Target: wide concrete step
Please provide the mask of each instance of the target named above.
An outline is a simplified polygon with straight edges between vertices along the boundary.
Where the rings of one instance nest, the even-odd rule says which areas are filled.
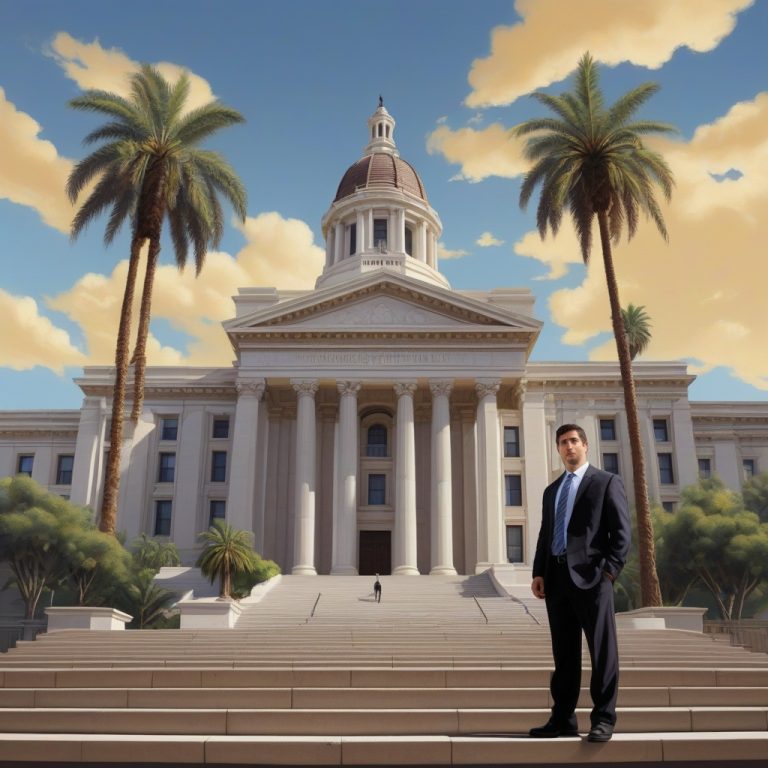
[[[549,707],[520,709],[504,708],[408,709],[269,709],[52,708],[48,707],[25,708],[0,708],[0,733],[81,733],[249,735],[313,735],[322,736],[367,735],[475,735],[483,733],[524,733],[548,719]],[[768,731],[768,707],[636,707],[618,709],[617,733],[659,732]],[[589,730],[589,709],[578,709],[577,714],[580,730]]]
[[[0,688],[68,688],[379,688],[416,689],[425,688],[548,688],[552,667],[509,668],[503,669],[477,668],[455,669],[414,667],[410,668],[374,667],[370,668],[320,668],[186,667],[173,668],[143,667],[130,668],[78,669],[21,668],[0,670]],[[623,669],[621,673],[621,688],[650,687],[689,688],[768,688],[768,668],[669,668],[656,666]],[[589,669],[582,671],[582,686],[588,686]]]
[[[423,735],[394,737],[360,736],[313,737],[193,735],[183,736],[153,735],[52,734],[42,733],[0,734],[0,751],[3,761],[10,764],[35,761],[48,764],[54,755],[60,763],[124,763],[251,765],[394,766],[398,765],[467,766],[602,764],[641,763],[652,768],[670,763],[734,767],[765,760],[768,753],[768,733],[739,732],[689,733],[648,732],[643,734],[618,733],[607,744],[592,744],[579,737],[553,740],[535,740],[505,735],[484,737]]]
[[[341,688],[328,687],[307,688],[8,688],[0,689],[0,708],[89,708],[274,709],[450,709],[473,708],[506,709],[547,708],[552,704],[548,688]],[[618,701],[619,707],[768,707],[768,688],[720,687],[656,687],[625,687],[620,690]],[[586,708],[590,706],[589,690],[585,687],[581,692],[578,706]]]

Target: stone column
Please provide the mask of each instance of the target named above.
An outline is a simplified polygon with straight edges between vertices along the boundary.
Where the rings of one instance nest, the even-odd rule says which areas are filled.
[[[73,503],[83,506],[88,506],[95,510],[98,506],[97,489],[99,474],[103,465],[104,444],[106,420],[106,401],[105,397],[86,396],[81,410],[75,450],[70,499]],[[17,471],[15,466],[13,472]]]
[[[395,473],[396,492],[394,530],[393,575],[418,575],[417,554],[416,487],[414,408],[414,396],[417,386],[416,382],[407,381],[394,384],[397,397],[396,454]]]
[[[361,382],[345,381],[337,381],[337,388],[340,395],[336,474],[337,508],[334,516],[333,547],[334,559],[330,573],[353,575],[357,574],[356,562],[357,526],[357,505],[358,443],[358,428],[357,395],[361,387]]]
[[[366,231],[365,220],[365,216],[363,211],[357,209],[356,214],[356,243],[355,254],[363,253],[366,249],[365,236]]]
[[[431,566],[430,575],[455,575],[456,571],[453,562],[453,529],[450,413],[449,398],[453,385],[452,380],[430,380],[430,389],[433,397],[432,408],[432,453],[431,476]]]
[[[236,529],[252,531],[255,496],[256,458],[260,403],[265,390],[265,379],[240,379],[236,384],[238,395],[234,423],[231,456],[227,458],[231,463],[237,460],[239,469],[235,472],[230,466],[229,479],[229,488],[226,509],[226,517],[229,524]]]
[[[406,254],[405,223],[405,210],[401,208],[396,211],[397,242],[397,251]]]
[[[418,238],[417,257],[419,261],[426,263],[427,259],[427,223],[423,220],[419,222],[418,233]]]
[[[523,467],[525,493],[526,527],[524,562],[532,566],[533,558],[542,521],[541,510],[541,502],[544,490],[550,481],[552,467],[550,459],[552,444],[546,418],[545,395],[542,389],[533,391],[528,389],[525,393],[522,409],[521,438],[524,438],[524,453],[525,459]]]
[[[374,221],[373,210],[372,208],[367,211],[366,222],[366,250],[371,251],[374,249]]]
[[[476,573],[482,572],[495,563],[505,563],[503,551],[503,510],[501,464],[501,444],[497,403],[497,395],[500,385],[500,379],[477,379],[475,387],[478,396],[477,425],[478,516],[478,555],[476,567]]]
[[[316,575],[314,560],[315,532],[315,473],[316,449],[315,394],[318,388],[318,381],[314,379],[292,379],[291,383],[297,394],[298,401],[297,407],[295,512],[294,564],[292,575]]]
[[[343,222],[338,221],[335,226],[334,249],[334,263],[337,263],[344,258],[344,230],[345,230]]]

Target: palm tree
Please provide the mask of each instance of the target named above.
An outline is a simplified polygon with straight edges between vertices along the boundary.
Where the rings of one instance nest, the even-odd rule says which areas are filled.
[[[220,580],[220,597],[232,597],[233,576],[237,573],[250,573],[254,570],[255,561],[250,532],[243,530],[236,530],[222,520],[215,519],[208,530],[198,536],[205,544],[196,564],[212,584],[218,576]]]
[[[623,326],[628,339],[630,357],[631,361],[644,352],[651,340],[651,328],[650,317],[645,311],[645,306],[637,306],[630,303],[627,308],[621,310]]]
[[[624,329],[612,251],[612,242],[617,242],[625,225],[630,239],[635,234],[640,210],[648,215],[666,240],[667,232],[654,190],[659,186],[666,199],[670,198],[673,185],[672,172],[661,156],[644,145],[642,135],[675,130],[672,126],[653,121],[635,119],[634,114],[659,87],[653,83],[645,83],[624,94],[611,107],[605,108],[599,85],[597,68],[587,52],[579,61],[574,89],[558,96],[537,92],[532,96],[553,112],[556,116],[530,119],[515,128],[517,136],[528,136],[524,154],[534,164],[523,180],[520,196],[521,207],[525,208],[537,186],[541,185],[536,224],[543,240],[549,228],[556,236],[566,207],[570,212],[579,240],[584,263],[588,263],[592,244],[593,220],[597,218],[613,326],[623,387],[633,465],[642,601],[645,606],[661,605],[661,596],[655,566],[654,542],[629,345]]]
[[[101,145],[77,164],[68,178],[67,193],[73,204],[89,182],[96,182],[76,214],[70,231],[74,240],[96,216],[109,209],[109,218],[103,238],[108,246],[126,220],[130,220],[131,234],[130,256],[117,337],[110,442],[100,523],[101,530],[115,533],[121,450],[133,303],[141,249],[149,243],[135,355],[135,380],[132,419],[137,421],[143,402],[146,340],[149,328],[152,290],[164,218],[168,218],[177,264],[183,268],[191,244],[198,275],[208,247],[217,247],[223,232],[223,214],[218,194],[227,198],[242,221],[246,213],[246,193],[236,173],[219,154],[198,148],[199,143],[219,129],[245,120],[238,112],[215,101],[184,114],[184,108],[189,92],[189,78],[184,74],[172,86],[150,65],[144,65],[131,78],[131,95],[127,98],[101,90],[89,90],[70,102],[70,107],[107,116],[109,121],[86,136],[83,143]]]

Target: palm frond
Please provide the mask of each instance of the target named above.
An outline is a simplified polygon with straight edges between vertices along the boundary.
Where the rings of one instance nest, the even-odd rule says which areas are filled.
[[[622,125],[653,95],[659,90],[659,84],[652,82],[647,82],[639,85],[621,96],[607,111],[607,123],[615,125]]]
[[[215,102],[210,103],[188,113],[180,119],[175,127],[171,137],[184,145],[193,146],[205,138],[222,128],[245,122],[245,118],[235,110]]]

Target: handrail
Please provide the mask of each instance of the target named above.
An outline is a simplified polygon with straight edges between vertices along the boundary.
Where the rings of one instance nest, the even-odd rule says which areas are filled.
[[[488,618],[478,600],[476,596],[472,596],[477,606],[484,617],[487,625],[489,622]]]
[[[318,595],[316,599],[311,612],[309,618],[313,618],[314,616],[317,605],[321,597],[321,593],[318,593]]]
[[[514,596],[510,595],[510,599],[515,602],[521,605],[526,613],[537,625],[542,625],[538,620],[535,615],[531,613],[526,603]]]

